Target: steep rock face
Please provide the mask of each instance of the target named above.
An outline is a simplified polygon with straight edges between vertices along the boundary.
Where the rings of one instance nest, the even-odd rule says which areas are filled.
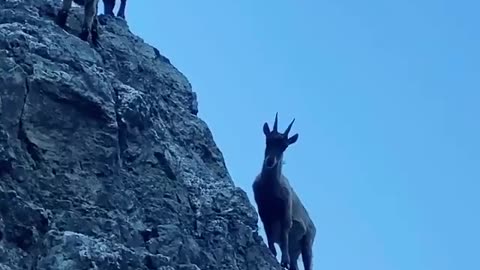
[[[95,48],[78,38],[83,11],[74,7],[67,23],[70,28],[68,32],[55,25],[53,18],[60,5],[59,0],[0,0],[0,269],[228,269],[281,269],[257,233],[257,216],[244,191],[235,187],[226,169],[221,152],[216,146],[207,125],[197,117],[196,97],[187,79],[156,50],[131,33],[123,20],[100,16],[101,48]]]

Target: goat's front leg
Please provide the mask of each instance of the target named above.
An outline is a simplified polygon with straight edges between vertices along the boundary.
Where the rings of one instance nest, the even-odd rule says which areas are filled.
[[[115,4],[115,0],[103,0],[104,8],[104,15],[107,15],[114,16],[113,9],[114,11]]]
[[[96,13],[95,4],[96,0],[87,0],[86,2],[85,0],[84,13],[84,18],[82,26],[81,32],[79,36],[82,40],[87,41],[91,31],[92,27],[93,20]]]
[[[117,16],[122,18],[125,19],[125,15],[126,1],[128,0],[121,0],[120,6],[118,12],[117,11]]]
[[[281,220],[280,237],[280,246],[282,254],[281,261],[281,266],[289,269],[290,265],[289,246],[289,232],[293,224],[292,215],[292,201],[289,193],[285,202],[284,215]]]
[[[58,13],[55,19],[55,21],[60,27],[65,28],[68,15],[69,11],[71,8],[72,4],[72,0],[64,0],[62,3],[62,7]]]
[[[312,233],[311,230],[303,239],[301,243],[302,246],[301,250],[304,268],[306,270],[312,270],[313,266],[312,265],[312,261],[313,257],[312,253],[313,239],[314,241],[315,232]]]
[[[288,247],[289,247],[289,232],[292,225],[292,223],[291,218],[287,218],[282,222],[281,226],[280,239],[280,246],[282,254],[281,259],[281,266],[285,268],[289,269],[290,265],[290,259]]]
[[[277,254],[276,249],[274,243],[275,242],[274,238],[275,230],[275,225],[277,224],[271,223],[264,223],[265,234],[266,234],[268,246],[269,249],[272,253],[275,258]]]
[[[94,20],[96,20],[98,4],[98,0],[86,0],[85,2],[84,13],[84,19],[82,27],[82,30],[79,36],[82,40],[87,41],[88,41],[88,38],[92,31],[92,27],[94,23],[98,23]],[[95,40],[91,41],[95,44],[97,43],[96,39],[99,37],[97,36],[92,38]],[[98,31],[97,28],[98,28],[98,24],[97,24],[94,31]],[[95,35],[97,34],[96,32]]]
[[[92,25],[91,34],[92,42],[94,46],[98,46],[99,44],[99,40],[98,42],[99,37],[98,30],[98,18],[99,17],[95,16]]]

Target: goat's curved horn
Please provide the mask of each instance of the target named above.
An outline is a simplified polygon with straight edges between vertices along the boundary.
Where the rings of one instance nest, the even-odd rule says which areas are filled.
[[[294,122],[295,122],[295,118],[294,118],[287,128],[284,133],[286,135],[284,136],[288,136],[288,132],[289,133]]]
[[[277,132],[278,120],[278,111],[275,116],[275,119],[273,127],[273,131],[276,132]]]

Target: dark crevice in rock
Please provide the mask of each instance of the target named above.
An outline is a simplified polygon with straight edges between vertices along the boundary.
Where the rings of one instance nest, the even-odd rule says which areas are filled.
[[[52,20],[55,19],[56,16],[55,7],[53,6],[49,3],[42,5],[38,8],[38,14],[40,17],[44,17],[48,18]]]
[[[154,229],[149,229],[141,231],[140,233],[143,238],[144,242],[148,242],[151,239],[157,237],[159,237],[159,234],[157,228],[152,228]]]
[[[41,156],[40,151],[36,145],[30,141],[27,135],[23,125],[23,117],[26,104],[27,100],[30,90],[28,78],[25,81],[26,91],[27,89],[26,93],[24,97],[23,106],[20,114],[18,128],[17,138],[25,145],[27,152],[31,158],[34,162],[33,167],[36,169],[41,161]]]
[[[13,162],[15,159],[13,154],[14,153],[10,151],[11,149],[9,145],[9,136],[7,132],[3,129],[0,126],[0,145],[7,145],[6,147],[2,146],[0,146],[0,176],[2,176],[6,174],[11,174],[13,170]]]
[[[0,176],[4,175],[5,174],[11,174],[11,173],[13,169],[12,165],[12,161],[10,160],[1,160],[0,163]]]
[[[145,258],[145,266],[149,269],[153,270],[157,269],[154,264],[151,256],[149,255],[148,254]]]
[[[158,59],[162,62],[170,65],[171,64],[170,60],[166,57],[160,54],[159,50],[157,48],[153,47],[152,47],[154,51],[156,58],[157,59]]]
[[[115,102],[114,106],[117,125],[118,150],[118,154],[119,164],[122,165],[122,161],[124,156],[124,152],[127,148],[127,127],[123,120],[122,119],[119,109],[121,102],[119,96],[118,89],[114,88],[114,102]]]
[[[98,172],[94,174],[96,175],[94,176],[101,177],[106,177],[109,175],[105,172]]]
[[[48,230],[50,226],[49,225],[49,220],[47,216],[43,215],[41,215],[39,223],[36,227],[39,232],[43,234],[45,234]]]
[[[41,92],[46,96],[47,96],[54,101],[63,104],[76,108],[81,113],[88,117],[96,120],[108,122],[110,118],[108,114],[102,109],[101,105],[97,104],[94,102],[85,98],[85,97],[78,93],[73,92],[71,97],[65,98],[67,97],[61,97],[55,94],[45,91]]]
[[[176,174],[173,170],[171,166],[164,153],[156,152],[154,152],[154,155],[160,164],[163,170],[167,177],[173,180],[177,180],[177,178]]]
[[[18,225],[14,225],[13,229],[9,238],[9,241],[14,243],[20,248],[25,251],[27,251],[32,245],[34,240],[33,237],[33,233],[31,229],[24,226]]]
[[[197,94],[194,92],[190,92],[189,97],[190,101],[190,105],[189,107],[190,111],[193,115],[197,116],[199,111],[198,104]]]

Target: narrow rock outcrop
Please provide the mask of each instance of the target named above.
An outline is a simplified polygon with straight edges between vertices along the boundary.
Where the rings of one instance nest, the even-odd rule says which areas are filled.
[[[78,38],[82,15],[82,8],[73,8],[67,24],[70,28],[67,32],[54,23],[55,14],[61,4],[59,0],[0,0],[0,269],[179,269],[272,270],[280,267],[257,233],[257,215],[245,192],[234,185],[225,166],[222,154],[216,145],[206,124],[197,115],[196,97],[187,79],[157,50],[129,31],[125,21],[117,18],[100,16],[100,48],[96,48]]]

